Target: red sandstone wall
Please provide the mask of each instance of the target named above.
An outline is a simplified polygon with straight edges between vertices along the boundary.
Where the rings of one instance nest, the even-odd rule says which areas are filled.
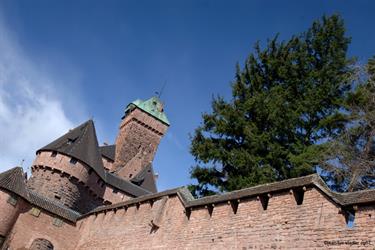
[[[71,249],[75,249],[77,243],[80,235],[77,227],[71,224],[64,222],[61,227],[57,227],[52,224],[54,219],[54,217],[42,211],[38,217],[33,216],[29,212],[30,206],[29,209],[20,214],[18,219],[11,232],[9,238],[5,244],[11,248],[9,249],[29,249],[35,239],[45,239],[49,241],[53,244],[54,248],[58,250],[61,249],[67,250]]]
[[[107,185],[105,191],[103,195],[103,199],[110,202],[114,204],[119,202],[128,200],[132,198],[131,196],[122,192],[121,192],[117,189]]]
[[[28,186],[45,196],[58,201],[69,207],[77,210],[81,212],[86,212],[97,206],[101,205],[103,200],[101,200],[105,190],[105,186],[98,185],[97,181],[99,178],[94,171],[90,171],[89,167],[78,161],[74,164],[69,163],[72,158],[58,153],[55,157],[51,157],[51,152],[46,152],[41,152],[36,158],[33,163],[32,172],[32,176],[28,182]]]
[[[10,195],[10,194],[5,191],[1,190],[0,191],[0,235],[3,236],[7,236],[17,218],[18,214],[22,201],[21,199],[17,200],[17,204],[14,206],[8,203],[7,201]]]
[[[152,162],[153,158],[161,139],[168,127],[164,124],[146,113],[138,109],[135,109],[122,120],[119,133],[116,140],[116,152],[115,167],[124,167],[117,173],[125,179],[130,179],[136,175],[143,168]]]
[[[78,161],[74,164],[70,164],[71,157],[59,153],[54,157],[51,156],[51,152],[46,151],[39,153],[33,163],[32,172],[32,176],[28,182],[29,187],[45,196],[58,201],[69,207],[77,210],[83,213],[87,212],[98,206],[108,202],[113,203],[122,201],[130,198],[131,196],[120,191],[117,193],[113,193],[113,188],[105,184],[101,178],[85,164]]]
[[[357,249],[375,249],[375,205],[364,207],[359,206],[356,216],[354,228],[348,228],[343,215],[339,213],[339,208],[325,198],[321,192],[315,189],[308,189],[305,193],[304,201],[302,205],[297,206],[293,196],[287,192],[275,194],[270,198],[268,207],[265,212],[256,198],[241,201],[238,208],[237,214],[233,214],[231,206],[225,203],[216,205],[211,217],[206,208],[199,208],[192,211],[189,219],[185,216],[183,207],[177,196],[171,197],[167,202],[161,221],[160,228],[153,232],[149,222],[154,219],[159,207],[160,200],[151,207],[150,204],[141,204],[138,209],[134,206],[124,209],[91,216],[82,220],[81,231],[82,236],[76,249],[218,249]]]

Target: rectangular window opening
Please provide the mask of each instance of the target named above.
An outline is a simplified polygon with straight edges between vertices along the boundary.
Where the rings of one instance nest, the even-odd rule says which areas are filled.
[[[77,159],[73,157],[70,159],[70,163],[74,165],[75,164],[77,163]]]

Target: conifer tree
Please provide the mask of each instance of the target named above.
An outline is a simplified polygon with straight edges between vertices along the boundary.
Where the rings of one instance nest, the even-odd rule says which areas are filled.
[[[243,67],[238,66],[232,86],[232,99],[228,101],[219,96],[212,100],[212,112],[202,114],[203,122],[195,131],[191,139],[191,152],[198,164],[191,169],[191,177],[197,180],[199,184],[190,186],[196,196],[207,195],[217,191],[229,191],[264,183],[311,174],[323,150],[319,142],[340,133],[345,126],[347,119],[345,113],[341,112],[347,94],[351,86],[348,76],[351,72],[352,59],[347,58],[347,50],[350,39],[345,34],[344,22],[339,15],[332,15],[313,22],[312,26],[304,33],[294,36],[289,40],[280,42],[277,36],[267,42],[267,47],[262,49],[258,42],[254,48],[254,52],[248,56]]]
[[[353,92],[348,95],[346,107],[346,111],[349,117],[349,121],[345,128],[339,136],[325,143],[325,152],[319,164],[323,171],[322,175],[334,190],[343,192],[348,191],[355,191],[365,189],[375,188],[375,56],[369,60],[364,72],[360,68],[357,75],[353,80],[356,86]]]

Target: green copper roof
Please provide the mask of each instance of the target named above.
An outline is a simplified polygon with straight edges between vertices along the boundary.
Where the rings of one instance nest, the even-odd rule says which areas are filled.
[[[162,103],[158,97],[153,97],[145,101],[138,99],[134,101],[128,105],[125,111],[126,112],[134,106],[140,109],[156,118],[169,126],[170,124],[168,119],[167,119],[166,115],[163,110],[163,105]]]

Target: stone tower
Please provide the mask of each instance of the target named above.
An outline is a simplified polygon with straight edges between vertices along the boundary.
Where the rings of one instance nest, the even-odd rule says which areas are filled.
[[[129,104],[125,110],[125,115],[123,116],[116,142],[116,147],[114,167],[113,172],[124,179],[131,180],[145,170],[152,162],[156,151],[161,139],[166,132],[169,126],[169,122],[164,112],[162,103],[159,98],[153,97],[145,101],[139,100],[139,99]]]
[[[28,188],[44,196],[57,201],[68,207],[81,212],[88,211],[103,203],[100,199],[103,195],[105,188],[97,185],[97,178],[105,179],[105,175],[102,160],[100,154],[95,130],[93,121],[90,120],[69,131],[64,135],[37,151],[37,154],[32,166],[32,175],[28,182]]]

